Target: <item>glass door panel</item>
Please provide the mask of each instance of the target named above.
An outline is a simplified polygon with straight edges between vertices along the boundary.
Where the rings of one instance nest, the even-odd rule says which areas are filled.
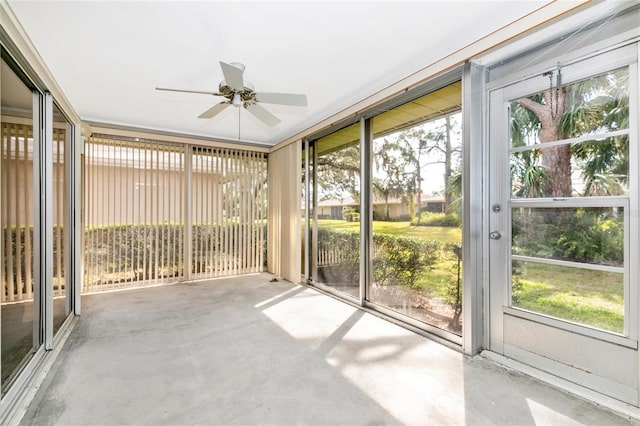
[[[2,104],[0,181],[1,199],[1,226],[0,241],[3,260],[0,276],[1,288],[0,298],[1,326],[1,375],[3,393],[13,377],[34,352],[34,274],[33,264],[34,254],[34,218],[33,214],[34,190],[33,168],[34,154],[33,127],[33,94],[3,60],[0,66]]]
[[[462,334],[462,249],[461,196],[461,89],[460,82],[457,82],[374,117],[372,200],[373,217],[372,282],[369,287],[368,300],[387,309],[458,335]]]
[[[512,248],[512,306],[528,308],[548,315],[620,333],[624,332],[624,295],[623,286],[625,271],[625,207],[629,192],[629,69],[622,68],[516,99],[509,104],[510,141]],[[533,272],[541,267],[557,272],[550,281]],[[525,260],[529,279],[522,279],[520,265]],[[560,69],[553,73],[557,78]]]
[[[638,205],[637,194],[638,177],[629,171],[637,169],[637,134],[632,133],[638,113],[632,111],[630,81],[637,77],[635,66],[615,66],[609,64],[637,61],[633,49],[621,49],[604,55],[542,73],[538,76],[492,92],[490,96],[491,184],[489,221],[490,225],[490,341],[491,349],[627,402],[638,404],[638,377],[625,373],[638,369],[638,308],[635,269],[630,267],[629,259],[637,258],[637,247],[631,239],[632,229],[637,229],[637,215],[630,212]]]
[[[53,328],[55,334],[70,313],[70,305],[68,299],[68,277],[67,272],[69,249],[66,245],[67,239],[65,232],[66,226],[69,222],[68,195],[67,151],[68,152],[71,125],[66,119],[57,106],[54,103],[53,110],[54,119],[53,132],[53,186],[53,249],[53,309]]]
[[[315,238],[314,253],[311,261],[313,282],[325,286],[354,297],[359,297],[360,269],[360,152],[359,144],[360,136],[360,127],[357,123],[315,141],[313,167],[315,188],[313,193],[315,210],[313,227]]]

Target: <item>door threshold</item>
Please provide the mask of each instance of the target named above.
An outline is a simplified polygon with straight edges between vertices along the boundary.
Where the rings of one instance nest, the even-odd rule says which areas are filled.
[[[585,387],[569,381],[539,369],[489,350],[484,350],[479,354],[484,358],[490,360],[499,364],[508,369],[515,370],[558,388],[570,394],[584,399],[624,417],[640,420],[640,408],[634,406],[605,395]]]

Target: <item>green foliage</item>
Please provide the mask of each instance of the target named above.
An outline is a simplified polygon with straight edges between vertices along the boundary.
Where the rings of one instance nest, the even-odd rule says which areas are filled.
[[[596,135],[629,128],[629,73],[627,68],[621,68],[568,85],[563,88],[567,98],[566,102],[567,108],[557,122],[556,135],[560,138],[580,137],[591,134]],[[627,182],[629,163],[629,138],[624,135],[605,139],[595,138],[570,145],[571,154],[576,165],[581,171],[584,186],[581,190],[583,195],[621,195]],[[543,151],[532,147],[539,144],[539,135],[542,127],[539,117],[516,100],[511,105],[510,123],[511,127],[510,138],[513,147],[532,146],[531,150],[522,151],[512,154],[512,163],[511,167],[513,192],[517,197],[538,197],[547,195],[546,190],[550,182],[555,179],[570,179],[570,176],[555,176],[555,170],[543,168],[541,159]],[[542,106],[550,100],[549,91],[527,97]]]
[[[511,289],[512,297],[511,297],[513,305],[518,306],[521,300],[523,288],[521,277],[522,273],[521,268],[521,262],[517,261],[512,261],[512,272]]]
[[[591,216],[581,215],[579,211],[574,217],[575,221],[572,221],[570,226],[561,232],[555,245],[556,251],[561,253],[564,257],[586,262],[613,264],[622,264],[624,253],[624,230],[622,221],[603,215],[594,220]]]
[[[443,246],[441,242],[433,240],[423,240],[418,238],[378,234],[374,233],[373,238],[374,251],[373,266],[373,281],[380,285],[400,285],[413,289],[421,275],[427,271],[432,269],[440,256]]]
[[[317,180],[318,190],[325,199],[335,198],[336,199],[343,199],[345,194],[348,194],[356,200],[359,200],[360,158],[359,145],[356,143],[342,146],[337,149],[331,149],[323,153],[324,145],[324,140],[322,139],[317,142],[317,148],[319,152],[317,161],[314,165],[317,171]]]
[[[537,149],[535,150],[517,152],[512,155],[511,171],[512,181],[512,190],[513,196],[521,198],[530,198],[541,197],[545,195],[545,188],[548,186],[550,178],[546,170],[540,163],[541,150]]]
[[[184,268],[183,250],[184,238],[184,224],[161,223],[159,224],[124,224],[108,226],[90,227],[85,228],[85,269],[94,277],[98,277],[99,282],[93,282],[89,284],[124,282],[181,276]],[[236,223],[223,225],[218,224],[197,223],[192,225],[192,270],[197,270],[208,260],[204,258],[212,253],[225,253],[223,235],[233,238],[234,233],[229,231],[236,230],[239,236],[251,231],[252,225]],[[122,273],[120,271],[134,271],[134,275]],[[266,252],[266,245],[261,249]]]
[[[359,222],[360,220],[360,215],[358,211],[354,208],[348,207],[343,210],[343,217],[345,221],[350,222]]]
[[[455,258],[454,268],[456,276],[455,285],[448,285],[445,298],[449,304],[454,308],[454,315],[450,323],[450,327],[456,328],[462,311],[462,270],[461,266],[462,262],[462,243],[447,244],[445,251],[454,254]]]
[[[589,215],[585,209],[549,209],[542,214],[531,215],[524,212],[513,216],[512,231],[514,252],[523,255],[547,258],[554,258],[573,261],[614,265],[622,265],[624,253],[624,226],[621,216],[609,210],[595,214],[592,210]]]
[[[451,227],[461,227],[461,219],[459,215],[455,213],[444,213],[422,212],[420,215],[420,221],[416,220],[411,221],[411,226],[424,226]]]
[[[462,306],[462,288],[461,269],[462,251],[460,243],[446,243],[435,240],[379,233],[373,233],[373,282],[378,285],[389,286],[397,285],[442,298],[454,308],[454,323],[458,321]],[[359,284],[360,266],[360,234],[355,230],[339,230],[319,227],[318,232],[318,253],[327,253],[332,251],[334,255],[332,264],[322,266],[322,279],[327,282],[355,285]]]
[[[447,198],[451,200],[448,206],[448,212],[460,216],[462,213],[462,189],[463,179],[461,166],[457,168],[457,169],[453,171],[451,175],[447,180],[447,184],[445,190],[445,194]]]
[[[324,275],[323,281],[334,282],[356,285],[359,283],[360,261],[360,235],[357,228],[350,230],[338,230],[323,228],[319,228],[317,234],[317,247],[318,253],[336,253],[329,267],[319,267],[319,272]]]
[[[33,237],[33,225],[22,226],[4,226],[3,229],[5,239],[3,243],[5,244],[10,241],[11,256],[7,254],[7,246],[3,247],[4,251],[4,256],[3,263],[5,271],[13,270],[13,282],[18,282],[18,273],[24,280],[27,275],[27,268],[33,266],[32,262],[34,257],[35,245]],[[57,257],[64,259],[65,251],[65,246],[64,227],[60,226],[54,225],[53,230],[53,276],[64,276],[65,272],[65,263],[63,260],[58,266]],[[30,246],[30,259],[26,259],[26,241],[28,238]],[[11,264],[9,266],[9,258],[11,257]],[[56,238],[60,232],[60,239]],[[33,279],[33,270],[31,274]],[[60,270],[57,269],[60,265]],[[18,264],[20,267],[18,271]]]

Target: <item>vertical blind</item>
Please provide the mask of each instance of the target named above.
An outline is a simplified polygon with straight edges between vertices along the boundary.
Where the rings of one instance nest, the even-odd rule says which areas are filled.
[[[188,277],[204,278],[262,271],[265,257],[266,207],[266,159],[264,154],[247,151],[198,147],[190,148],[152,140],[134,141],[102,135],[90,137],[85,146],[85,264],[84,292],[179,281]]]
[[[65,129],[53,128],[53,202],[54,210],[53,214],[54,226],[54,237],[53,241],[54,249],[53,292],[54,297],[66,295],[65,260],[65,236],[64,229],[68,198],[65,168],[66,163],[65,158],[66,153],[65,149],[66,133]]]
[[[2,122],[1,131],[2,137],[1,168],[2,174],[1,178],[2,186],[1,215],[3,252],[2,279],[3,286],[1,297],[2,302],[33,300],[33,195],[33,137],[31,125]]]
[[[163,144],[155,141],[138,142],[98,136],[90,138],[85,146],[85,261],[84,292],[154,284],[181,278],[183,274],[183,263],[182,248],[184,225],[183,199],[184,195],[184,151],[181,147]]]
[[[192,164],[192,210],[193,260],[192,271],[195,278],[201,278],[232,275],[262,271],[265,258],[266,206],[266,161],[263,154],[254,152],[196,147],[193,151]]]

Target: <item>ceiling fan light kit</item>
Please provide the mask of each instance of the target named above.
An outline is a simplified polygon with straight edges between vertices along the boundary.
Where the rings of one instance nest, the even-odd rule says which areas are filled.
[[[236,62],[227,63],[219,62],[225,79],[219,83],[219,92],[177,89],[156,87],[156,90],[186,93],[204,94],[224,97],[226,100],[210,108],[197,117],[204,119],[210,119],[216,116],[230,105],[238,108],[242,106],[253,115],[268,126],[274,126],[280,123],[279,119],[266,109],[262,107],[259,103],[277,104],[291,106],[307,106],[307,95],[301,94],[261,92],[256,92],[254,87],[251,83],[244,81],[243,75],[245,68],[243,64]]]

